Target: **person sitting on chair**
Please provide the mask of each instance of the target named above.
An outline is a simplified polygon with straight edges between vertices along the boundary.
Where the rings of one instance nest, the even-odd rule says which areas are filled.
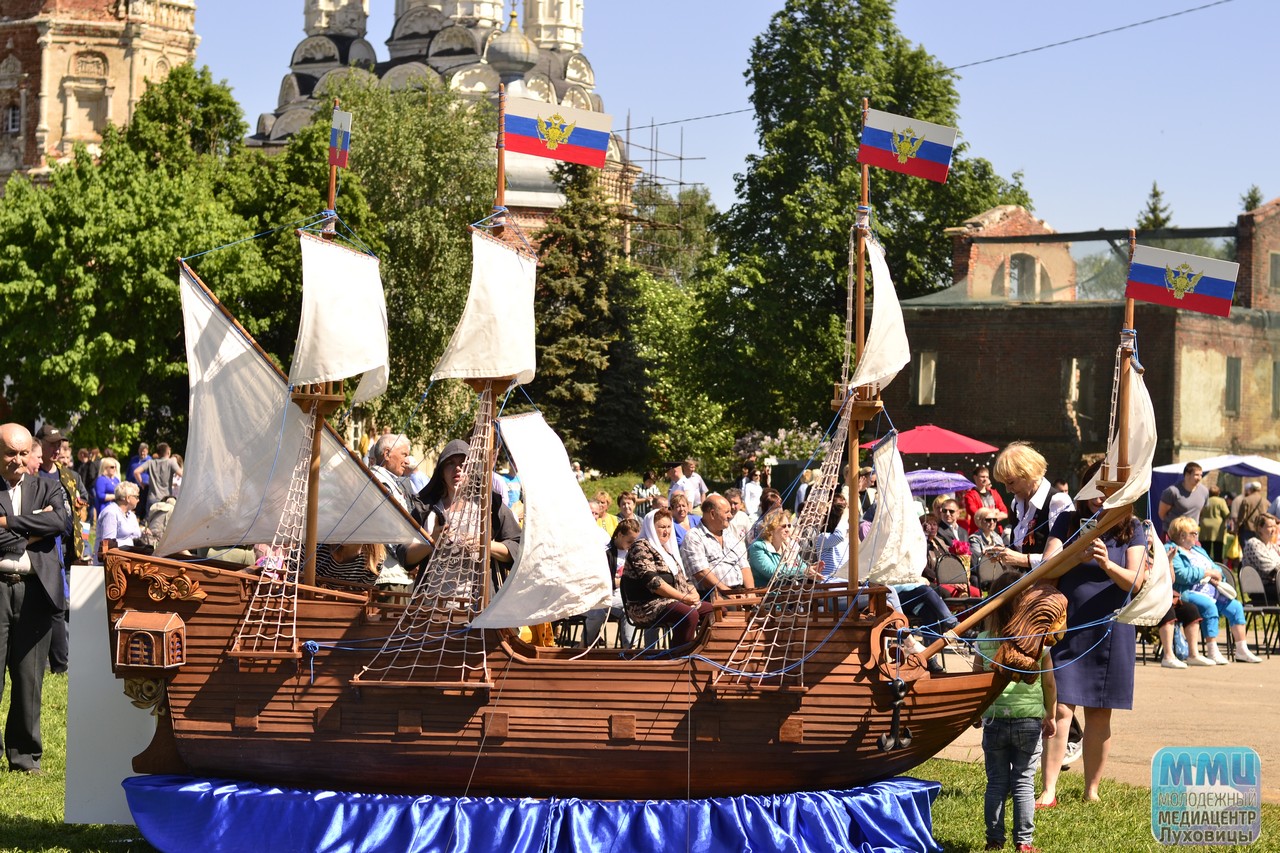
[[[664,626],[672,628],[674,645],[686,645],[693,642],[700,621],[709,620],[714,610],[710,602],[702,600],[697,591],[686,577],[678,556],[671,547],[673,536],[672,516],[669,510],[659,509],[652,514],[652,532],[635,542],[628,552],[620,584],[627,619],[634,625],[641,628]]]

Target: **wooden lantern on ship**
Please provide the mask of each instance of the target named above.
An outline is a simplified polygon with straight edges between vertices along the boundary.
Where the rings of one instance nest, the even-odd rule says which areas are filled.
[[[186,626],[181,617],[172,612],[148,612],[128,610],[115,623],[116,640],[115,661],[117,672],[133,669],[174,669],[185,664],[186,648]]]

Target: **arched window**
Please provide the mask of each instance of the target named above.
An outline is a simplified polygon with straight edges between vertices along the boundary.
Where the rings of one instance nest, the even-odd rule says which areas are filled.
[[[140,631],[129,638],[127,664],[142,666],[155,666],[154,645],[153,639],[147,634]]]
[[[1037,296],[1037,288],[1036,275],[1038,266],[1035,256],[1019,253],[1010,257],[1007,295],[1011,299],[1025,301],[1034,301]]]
[[[21,133],[21,108],[17,105],[10,105],[5,109],[4,118],[4,128],[6,133],[13,134]]]

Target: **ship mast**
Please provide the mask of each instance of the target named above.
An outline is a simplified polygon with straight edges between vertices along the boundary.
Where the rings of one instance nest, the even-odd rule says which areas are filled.
[[[344,382],[340,380],[303,385],[292,392],[291,400],[312,416],[311,444],[306,499],[306,520],[304,538],[304,559],[300,579],[303,585],[314,585],[318,529],[318,498],[321,462],[321,443],[327,417],[337,411],[345,399]],[[338,164],[330,161],[327,215],[324,230],[325,239],[332,239],[336,234],[336,197]],[[340,101],[334,98],[334,110],[338,108]]]
[[[844,374],[832,404],[833,409],[838,410],[847,404],[851,409],[846,452],[849,528],[848,584],[852,589],[858,586],[861,510],[858,488],[859,437],[864,426],[883,409],[878,386],[849,387],[849,365],[846,357]],[[854,350],[855,364],[861,362],[865,346],[865,260],[864,245],[869,229],[869,164],[861,163],[860,201],[850,243],[850,264],[853,274],[849,283],[852,301]],[[861,102],[864,127],[870,103],[865,97]]]
[[[487,449],[482,458],[482,494],[486,496],[479,509],[481,549],[480,562],[483,577],[480,608],[487,607],[492,594],[490,573],[492,536],[492,515],[490,507],[493,475],[496,461],[496,446],[493,421],[491,416],[482,428],[484,445]],[[496,144],[496,185],[493,209],[493,223],[489,230],[495,238],[501,239],[506,229],[507,213],[505,206],[505,126],[506,92],[505,85],[499,84],[498,121]],[[464,380],[481,398],[482,410],[488,402],[488,411],[493,412],[492,402],[498,386],[508,384],[514,377],[488,377]]]

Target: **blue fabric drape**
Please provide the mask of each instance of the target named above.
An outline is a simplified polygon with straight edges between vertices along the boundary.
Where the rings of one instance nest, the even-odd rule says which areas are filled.
[[[915,851],[941,853],[932,835],[931,808],[941,784],[902,777],[851,790],[693,800],[613,801],[388,795],[296,790],[249,783],[175,776],[139,776],[122,782],[132,814],[146,839],[162,851],[200,850],[205,852],[255,850],[349,853],[392,850],[449,853],[568,853],[575,850],[620,853],[687,850],[702,853],[802,853],[806,851]]]

